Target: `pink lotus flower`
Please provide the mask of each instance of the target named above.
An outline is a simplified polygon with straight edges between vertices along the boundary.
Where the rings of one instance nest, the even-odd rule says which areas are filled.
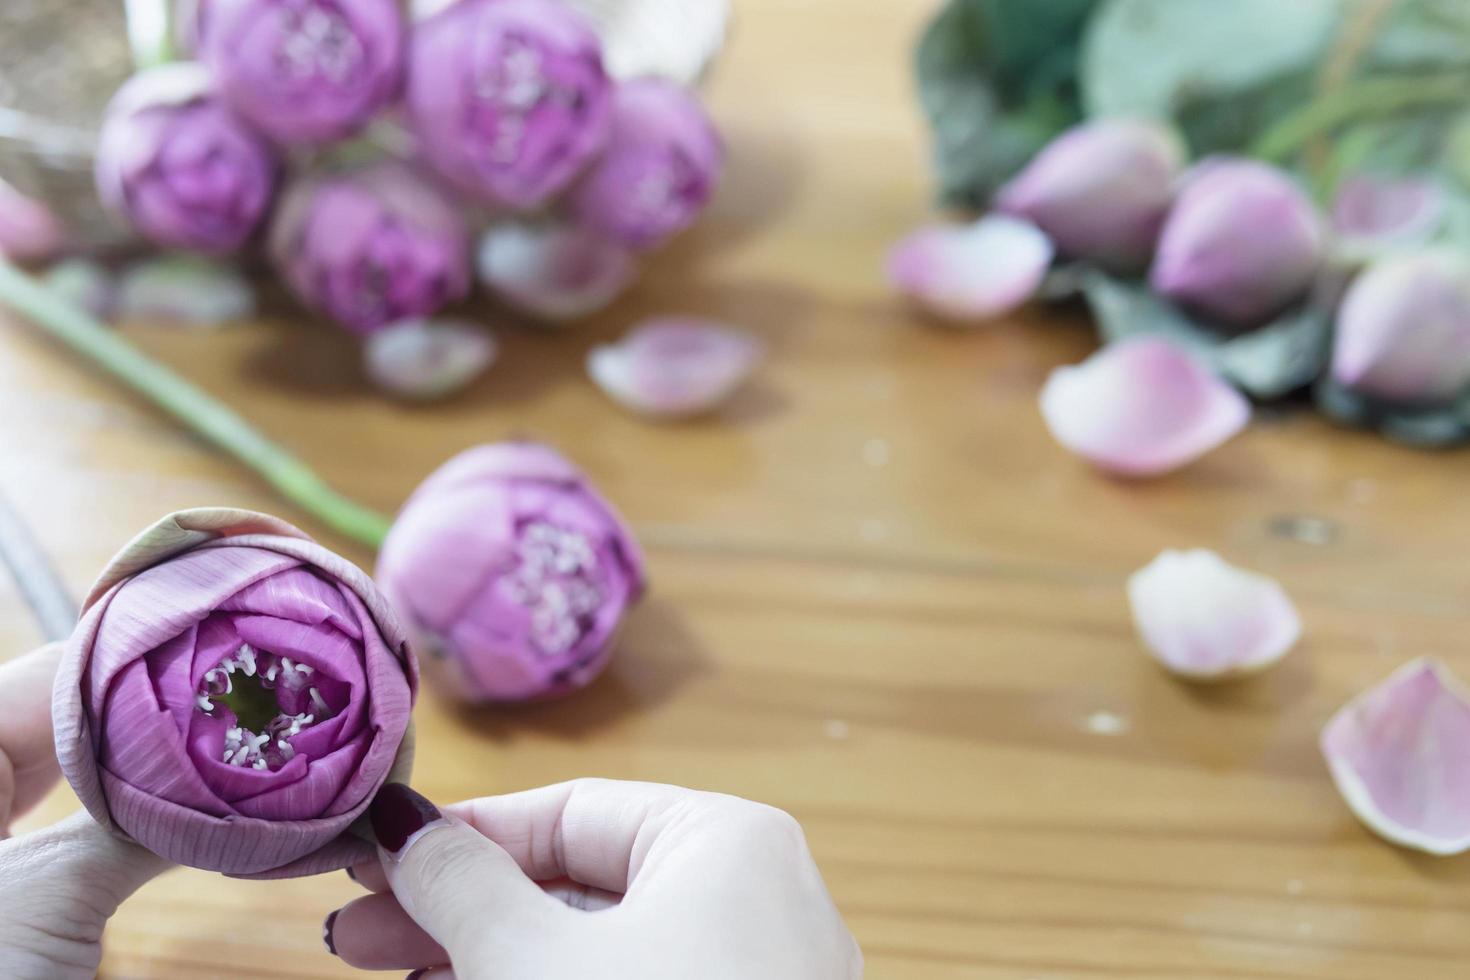
[[[491,204],[514,209],[536,208],[567,187],[605,145],[612,116],[612,85],[604,71],[598,37],[582,15],[556,0],[460,0],[416,25],[411,44],[406,104],[409,120],[427,162],[459,188]]]
[[[895,245],[888,256],[887,274],[892,285],[926,311],[955,322],[977,322],[1005,316],[1027,302],[1038,291],[1055,252],[1044,234],[1027,221],[994,214],[969,225],[931,225],[915,231]]]
[[[1111,118],[1078,125],[1058,136],[996,194],[996,210],[1034,222],[1066,256],[1088,260],[1115,271],[1134,271],[1148,266],[1185,158],[1185,149],[1177,133],[1163,124],[1141,119]]]
[[[58,673],[53,706],[57,751],[63,772],[92,816],[171,861],[241,877],[282,877],[321,873],[371,857],[373,846],[347,832],[385,780],[403,780],[411,760],[410,718],[418,670],[394,614],[363,572],[276,518],[240,510],[204,509],[171,514],[135,539],[107,567],[89,596]]]
[[[1449,672],[1433,660],[1421,659],[1408,664],[1342,708],[1322,730],[1321,747],[1339,791],[1356,816],[1378,835],[1402,846],[1438,855],[1458,854],[1470,849],[1470,696]]]
[[[635,279],[639,268],[635,255],[626,248],[576,226],[546,222],[505,221],[492,226],[481,239],[476,258],[479,280],[514,308],[555,324],[593,315],[611,304]]]
[[[1103,469],[1125,476],[1155,476],[1183,466],[1228,440],[1246,426],[1252,412],[1248,400],[1187,351],[1159,337],[1143,336],[1116,342],[1097,352],[1080,365],[1057,367],[1041,390],[1040,405],[1046,424],[1058,442]]]
[[[561,695],[585,686],[606,667],[624,614],[646,587],[643,558],[629,528],[576,467],[550,448],[530,443],[501,443],[469,449],[447,462],[416,490],[399,515],[380,553],[376,578],[413,633],[425,658],[425,670],[449,695],[471,702],[528,700]]]
[[[1295,644],[1301,635],[1301,622],[1295,607],[1279,584],[1265,576],[1231,566],[1212,551],[1197,549],[1186,551],[1166,550],[1132,576],[1127,586],[1135,624],[1150,652],[1171,672],[1191,680],[1210,681],[1227,679],[1258,672],[1279,661]]]
[[[635,411],[658,417],[682,417],[711,410],[731,395],[758,366],[764,355],[764,346],[744,332],[708,321],[662,318],[642,324],[617,343],[597,346],[588,354],[587,369],[594,382],[614,400]]]

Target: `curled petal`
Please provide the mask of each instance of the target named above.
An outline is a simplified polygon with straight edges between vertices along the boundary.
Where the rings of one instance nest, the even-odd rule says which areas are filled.
[[[1107,346],[1081,364],[1056,368],[1048,379],[1040,395],[1041,410],[1049,430],[1061,444],[1101,468],[1124,476],[1150,476],[1162,474],[1191,462],[1239,432],[1250,419],[1250,406],[1246,399],[1185,350],[1158,337],[1138,337]]]
[[[1396,844],[1438,855],[1456,854],[1470,849],[1470,722],[1470,699],[1461,685],[1443,666],[1430,659],[1421,659],[1404,666],[1379,685],[1359,695],[1332,717],[1322,732],[1321,747],[1337,787],[1356,816],[1374,832]]]
[[[1219,680],[1260,671],[1281,659],[1300,638],[1301,624],[1296,609],[1280,585],[1266,576],[1234,567],[1207,549],[1183,551],[1166,550],[1129,578],[1128,591],[1136,627],[1149,650],[1169,671],[1193,680]]]
[[[364,350],[366,372],[377,385],[392,394],[411,400],[431,400],[447,396],[463,388],[484,372],[494,361],[498,345],[488,332],[473,325],[459,322],[414,319],[395,324],[369,335]]]
[[[1416,244],[1428,240],[1443,220],[1447,206],[1443,188],[1433,180],[1413,177],[1401,178],[1359,174],[1344,180],[1333,201],[1332,217],[1334,230],[1339,237],[1339,244],[1355,251],[1370,252],[1389,247]]]
[[[887,271],[893,286],[933,314],[957,321],[979,321],[1002,316],[1021,306],[1036,293],[1054,254],[1050,240],[1032,224],[1017,218],[993,215],[969,225],[938,225],[922,228],[900,241],[889,253]]]
[[[754,371],[764,355],[763,344],[743,332],[714,323],[694,320],[656,319],[637,328],[618,343],[596,347],[589,354],[587,368],[593,380],[606,394],[626,407],[652,416],[677,417],[708,411],[723,401]]]
[[[632,251],[576,226],[511,221],[493,226],[482,238],[476,258],[480,281],[516,308],[548,321],[570,321],[593,315],[614,301],[635,280],[638,264]]]
[[[154,320],[178,324],[213,327],[251,317],[256,309],[255,293],[247,277],[234,266],[201,258],[181,255],[145,260],[125,270],[117,283],[116,314],[121,320]]]

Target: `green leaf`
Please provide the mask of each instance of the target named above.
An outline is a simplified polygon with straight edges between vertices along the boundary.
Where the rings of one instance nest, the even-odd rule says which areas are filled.
[[[1152,293],[1144,282],[1118,279],[1094,270],[1084,276],[1082,291],[1094,315],[1100,335],[1107,343],[1142,334],[1162,336],[1199,355],[1219,374],[1259,400],[1277,398],[1307,385],[1321,373],[1328,353],[1330,326],[1328,312],[1310,304],[1299,305],[1270,323],[1244,333],[1227,333],[1196,319],[1167,300]]]
[[[1456,403],[1439,405],[1408,405],[1371,398],[1344,388],[1325,376],[1313,389],[1314,400],[1323,414],[1346,426],[1376,430],[1388,439],[1417,448],[1446,448],[1470,441],[1470,395],[1462,396]]]

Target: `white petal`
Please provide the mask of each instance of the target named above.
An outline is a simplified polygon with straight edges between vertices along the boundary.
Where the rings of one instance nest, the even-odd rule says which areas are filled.
[[[930,313],[957,321],[981,321],[1002,316],[1021,306],[1037,292],[1054,255],[1052,244],[1042,232],[1025,220],[993,214],[969,225],[938,225],[922,228],[900,241],[888,255],[888,275],[893,286]]]
[[[1350,808],[1374,833],[1403,846],[1444,856],[1470,850],[1470,696],[1448,671],[1433,660],[1421,659],[1404,666],[1379,685],[1359,695],[1332,718],[1322,731],[1321,747],[1338,788]]]
[[[1078,365],[1060,367],[1054,370],[1041,391],[1040,406],[1047,425],[1058,442],[1103,469],[1125,476],[1159,475],[1190,462],[1229,439],[1248,423],[1251,411],[1248,401],[1194,356],[1160,337],[1140,336],[1111,344]]]
[[[706,321],[672,318],[653,320],[635,329],[618,343],[596,347],[588,355],[587,369],[594,382],[609,396],[626,407],[649,415],[667,417],[685,416],[710,410],[728,397],[752,373],[764,356],[763,344],[739,330]]]
[[[365,370],[376,385],[394,395],[411,400],[430,400],[445,397],[463,388],[484,372],[495,360],[498,345],[485,329],[461,322],[412,319],[398,323],[370,334],[364,345]]]
[[[215,327],[251,317],[256,307],[254,290],[246,276],[234,266],[197,257],[180,255],[150,259],[129,266],[119,278],[115,312],[120,320],[149,320],[184,325]]]
[[[512,306],[548,321],[569,321],[592,315],[612,303],[635,279],[639,267],[634,253],[574,226],[545,223],[507,222],[493,226],[482,238],[476,259],[480,281]]]
[[[1212,551],[1200,549],[1185,551],[1166,550],[1129,578],[1128,591],[1135,624],[1148,650],[1171,672],[1195,680],[1218,680],[1262,670],[1282,658],[1300,638],[1301,624],[1297,610],[1278,583],[1265,576],[1231,566]]]

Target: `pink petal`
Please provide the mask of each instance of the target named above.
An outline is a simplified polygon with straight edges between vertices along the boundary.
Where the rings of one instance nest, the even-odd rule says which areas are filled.
[[[957,321],[978,321],[1004,316],[1034,296],[1055,253],[1048,238],[1030,222],[1008,216],[990,215],[970,225],[937,225],[921,228],[899,242],[889,254],[887,269],[891,284],[930,313]]]
[[[474,325],[459,322],[413,319],[398,323],[372,333],[365,342],[364,361],[367,375],[383,390],[406,399],[420,401],[441,398],[459,391],[485,372],[494,361],[497,353],[497,343],[487,331]]]
[[[0,256],[19,262],[30,262],[48,258],[62,251],[66,245],[66,231],[60,218],[44,203],[26,195],[4,180],[0,178]]]
[[[612,303],[634,281],[639,268],[633,252],[574,226],[540,223],[507,222],[492,227],[481,240],[476,262],[481,282],[512,305],[525,312],[549,321],[568,321],[590,316]]]
[[[1251,418],[1249,401],[1191,354],[1160,337],[1142,336],[1111,344],[1078,365],[1062,366],[1052,372],[1040,394],[1040,407],[1047,426],[1059,443],[1101,468],[1121,475],[1150,476],[1162,474],[1191,462],[1238,433]]]
[[[635,411],[662,417],[686,416],[710,410],[728,397],[755,369],[765,354],[762,344],[745,333],[713,322],[669,318],[648,321],[615,344],[598,346],[588,354],[587,368],[594,382],[615,401]]]
[[[1351,810],[1374,832],[1399,845],[1439,855],[1456,854],[1470,849],[1470,698],[1456,679],[1433,659],[1420,659],[1410,663],[1342,708],[1322,730],[1321,747],[1338,788]]]
[[[1399,178],[1359,174],[1344,180],[1334,199],[1332,215],[1335,233],[1350,247],[1371,249],[1375,247],[1415,244],[1427,240],[1445,216],[1446,204],[1444,190],[1435,181],[1419,177]]]
[[[1187,551],[1166,550],[1129,578],[1128,591],[1135,624],[1149,651],[1170,671],[1193,680],[1219,680],[1259,671],[1280,660],[1301,637],[1300,616],[1280,585],[1270,578],[1232,566],[1210,550],[1196,549]]]

